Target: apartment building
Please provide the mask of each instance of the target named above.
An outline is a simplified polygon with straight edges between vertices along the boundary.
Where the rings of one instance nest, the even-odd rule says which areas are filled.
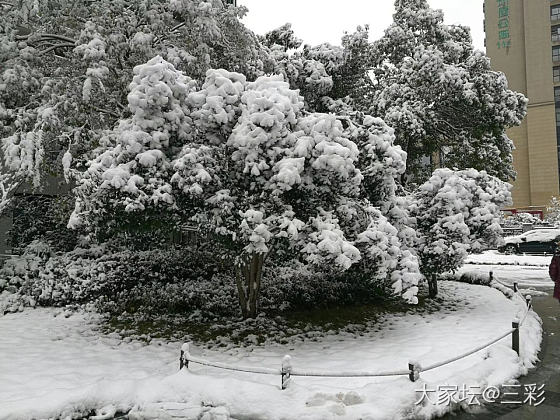
[[[513,207],[520,210],[543,210],[551,197],[559,195],[560,117],[560,0],[484,0],[486,50],[494,70],[505,72],[511,89],[523,93],[529,100],[527,116],[522,125],[509,130],[508,135],[515,143],[514,165],[518,175],[513,188]]]

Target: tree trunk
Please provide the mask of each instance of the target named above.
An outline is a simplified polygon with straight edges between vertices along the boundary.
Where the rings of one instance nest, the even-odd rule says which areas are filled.
[[[432,298],[436,297],[438,292],[437,282],[437,278],[436,274],[433,274],[428,277],[429,295],[429,297]]]
[[[236,282],[238,293],[239,302],[243,318],[256,318],[258,311],[258,300],[260,293],[262,273],[265,255],[263,254],[252,254],[242,265],[236,268]]]

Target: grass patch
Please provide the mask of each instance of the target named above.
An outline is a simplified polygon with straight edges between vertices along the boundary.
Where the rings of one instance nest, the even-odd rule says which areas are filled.
[[[287,345],[307,340],[316,341],[328,335],[362,336],[379,331],[390,324],[389,318],[415,314],[430,314],[440,311],[448,313],[457,309],[461,302],[449,296],[439,296],[434,299],[430,299],[421,295],[419,305],[408,305],[401,301],[381,301],[369,304],[337,306],[296,310],[282,313],[276,312],[261,313],[257,318],[244,320],[239,318],[221,318],[205,319],[193,314],[186,316],[174,314],[153,315],[129,314],[118,316],[106,317],[100,327],[104,333],[117,333],[123,337],[147,341],[154,339],[166,341],[189,341],[206,348],[222,348],[245,347],[275,344]]]

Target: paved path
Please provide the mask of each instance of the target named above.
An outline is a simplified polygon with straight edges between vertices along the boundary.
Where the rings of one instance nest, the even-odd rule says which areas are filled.
[[[541,361],[536,368],[529,372],[527,376],[519,378],[520,384],[545,384],[545,401],[537,407],[526,405],[502,404],[498,403],[486,405],[483,412],[475,414],[469,414],[464,412],[446,415],[443,419],[465,420],[469,419],[476,420],[493,420],[497,419],[504,420],[556,420],[560,419],[560,305],[558,301],[550,296],[532,298],[535,311],[539,314],[543,321],[544,334],[539,357]]]

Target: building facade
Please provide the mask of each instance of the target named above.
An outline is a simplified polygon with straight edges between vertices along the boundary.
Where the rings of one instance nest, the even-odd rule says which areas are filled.
[[[514,208],[526,210],[543,210],[553,196],[559,196],[560,118],[560,0],[484,0],[486,51],[491,60],[492,69],[506,73],[510,89],[523,93],[529,100],[527,116],[521,126],[510,129],[507,134],[514,142],[516,148],[513,154],[515,169],[518,175],[512,191]]]

